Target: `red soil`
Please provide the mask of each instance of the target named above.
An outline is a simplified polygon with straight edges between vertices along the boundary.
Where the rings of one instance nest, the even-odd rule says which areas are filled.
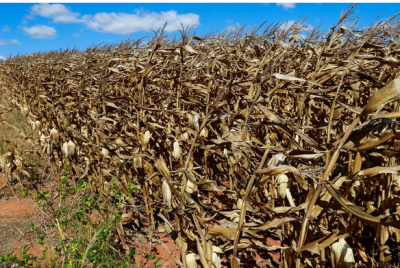
[[[39,245],[35,243],[38,240],[29,225],[30,221],[36,225],[40,225],[40,211],[33,201],[29,198],[3,188],[0,198],[0,255],[12,252],[21,259],[21,249],[27,244],[30,248],[27,252],[33,254],[40,258],[43,255]],[[6,185],[6,181],[3,176],[3,174],[0,174],[0,186]]]
[[[150,249],[150,243],[148,239],[144,238],[140,240],[137,240],[135,260],[135,265],[138,267],[148,267],[154,264],[155,261],[160,257],[161,259],[157,264],[164,268],[171,268],[176,267],[180,259],[180,255],[178,250],[173,239],[164,234],[160,234],[160,241],[156,243],[152,242],[152,246]],[[145,256],[148,256],[152,253],[157,256],[151,260],[147,260]]]

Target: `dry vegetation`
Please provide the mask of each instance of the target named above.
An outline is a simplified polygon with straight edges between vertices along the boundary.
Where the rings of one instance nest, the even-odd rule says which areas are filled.
[[[55,166],[60,168],[64,153],[72,159],[72,183],[87,181],[87,191],[97,194],[98,202],[114,201],[116,192],[109,185],[116,183],[125,197],[121,199],[124,216],[129,215],[130,225],[116,223],[121,245],[126,249],[131,232],[153,233],[157,230],[165,230],[172,235],[181,251],[183,267],[248,267],[256,252],[267,259],[266,252],[280,253],[283,268],[307,265],[311,267],[387,267],[398,264],[400,236],[400,183],[398,159],[400,155],[398,121],[400,116],[399,41],[399,26],[395,18],[355,31],[357,20],[350,7],[323,38],[317,29],[308,32],[308,36],[300,35],[306,26],[298,22],[284,31],[279,23],[258,28],[196,37],[187,29],[182,29],[180,40],[171,40],[160,31],[145,45],[139,45],[141,41],[94,47],[82,52],[71,50],[13,57],[0,65],[0,84],[3,96],[21,109],[41,138],[25,137],[42,145],[42,153],[48,154]],[[12,161],[25,157],[12,150],[3,158],[5,166],[13,167]],[[270,237],[280,240],[282,245],[268,246],[265,240]],[[270,266],[278,265],[270,258]]]

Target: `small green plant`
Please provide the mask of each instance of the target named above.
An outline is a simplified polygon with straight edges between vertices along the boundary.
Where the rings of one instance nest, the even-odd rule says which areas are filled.
[[[0,257],[0,265],[10,262],[15,264],[19,266],[16,267],[24,268],[35,267],[35,263],[38,257],[28,253],[28,251],[30,247],[26,244],[21,251],[21,257],[20,259],[12,252],[6,254]]]
[[[136,192],[136,188],[132,182],[128,182],[128,188],[131,194],[135,193]]]
[[[148,268],[161,268],[161,264],[160,266],[158,263],[161,259],[161,257],[158,257],[156,261],[154,261],[154,263]],[[156,258],[156,255],[153,253],[152,253],[148,256],[150,257],[145,258],[148,260],[152,260]]]
[[[43,257],[39,259],[37,257],[27,253],[29,248],[27,245],[21,250],[22,256],[21,260],[11,253],[0,256],[0,264],[8,262],[16,264],[18,268],[33,267],[35,262],[40,263],[41,267],[55,267],[72,268],[95,267],[119,267],[126,268],[133,267],[135,251],[131,250],[128,255],[122,256],[119,246],[112,243],[113,239],[110,239],[116,235],[116,221],[121,221],[122,212],[120,210],[120,204],[129,197],[124,194],[116,183],[112,183],[110,189],[113,193],[114,201],[111,205],[106,206],[98,202],[95,195],[91,195],[86,193],[87,182],[83,181],[74,184],[69,177],[70,163],[67,156],[63,160],[64,168],[57,188],[58,202],[54,202],[50,191],[38,190],[34,192],[32,196],[34,200],[53,216],[54,220],[48,227],[53,229],[58,233],[60,238],[53,254],[48,254],[49,246],[46,240],[49,237],[40,233],[37,226],[33,223],[29,224],[34,233],[43,252]],[[102,219],[95,223],[91,218],[94,212]],[[24,188],[21,190],[23,195],[28,195],[28,189]],[[135,188],[132,183],[129,187],[131,193],[135,192]],[[158,259],[152,267],[159,268],[157,264]]]
[[[161,259],[161,257],[156,258],[158,259],[153,263],[154,264],[149,267],[150,268],[161,268],[161,264],[160,266],[158,263]]]
[[[28,192],[26,188],[22,188],[21,193],[24,197],[25,196],[29,193]]]
[[[150,260],[156,259],[154,258],[157,256],[153,253],[152,253],[149,255],[150,256],[145,259]]]

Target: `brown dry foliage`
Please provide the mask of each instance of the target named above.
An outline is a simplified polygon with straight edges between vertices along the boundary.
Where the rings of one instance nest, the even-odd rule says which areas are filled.
[[[300,35],[306,26],[300,22],[285,30],[277,24],[244,32],[244,29],[199,37],[193,35],[189,29],[182,29],[180,40],[170,40],[160,31],[144,46],[139,45],[140,41],[94,47],[83,51],[71,50],[12,57],[0,65],[1,92],[33,122],[39,121],[43,148],[60,168],[64,143],[77,146],[75,154],[69,151],[76,180],[85,180],[99,197],[112,198],[109,184],[116,181],[129,197],[128,184],[133,183],[139,189],[126,203],[124,213],[131,212],[134,231],[149,231],[164,228],[173,236],[182,253],[182,263],[192,268],[196,262],[207,268],[229,263],[234,267],[251,265],[256,250],[259,254],[267,251],[280,252],[283,267],[300,267],[303,263],[313,267],[374,267],[398,263],[400,183],[398,158],[400,154],[398,120],[400,116],[399,43],[399,26],[395,18],[360,30],[355,29],[357,21],[351,6],[323,38],[317,28],[309,31],[307,36]],[[266,238],[271,236],[281,240],[281,246],[266,246]],[[49,134],[54,127],[60,135],[59,139]],[[120,225],[119,234],[123,242],[126,234]]]

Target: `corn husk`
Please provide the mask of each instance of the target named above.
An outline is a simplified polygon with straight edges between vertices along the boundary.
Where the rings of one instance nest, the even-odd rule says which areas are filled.
[[[188,179],[185,191],[188,193],[195,193],[193,192],[197,191],[197,186],[194,184],[189,180]]]
[[[167,180],[164,180],[162,186],[162,192],[164,201],[170,209],[171,207],[172,209],[172,193],[168,184],[166,181]]]
[[[145,146],[149,143],[151,136],[151,135],[150,131],[147,130],[144,135],[143,142],[144,142],[144,146]]]
[[[212,248],[213,250],[212,255],[212,259],[213,267],[217,268],[221,268],[222,267],[221,263],[221,259],[219,254],[223,253],[223,251],[218,247],[213,246]]]
[[[333,267],[340,268],[347,268],[354,267],[355,261],[353,251],[343,238],[340,238],[338,242],[333,243],[331,246],[331,250],[333,254],[333,258],[331,259],[331,263]]]
[[[186,254],[186,263],[188,268],[197,268],[196,255],[195,253],[188,253],[190,254]]]
[[[63,151],[66,157],[67,156],[72,158],[75,157],[77,154],[77,149],[75,143],[73,141],[69,140],[69,141],[64,143],[62,147]]]
[[[289,180],[288,176],[284,174],[281,174],[277,176],[278,193],[280,198],[285,200],[287,187]]]
[[[57,144],[59,141],[59,133],[54,127],[52,130],[51,128],[50,135],[50,142],[54,144]]]
[[[173,157],[177,160],[179,159],[181,154],[181,150],[179,144],[179,143],[176,139],[173,145],[173,154],[172,152]]]

